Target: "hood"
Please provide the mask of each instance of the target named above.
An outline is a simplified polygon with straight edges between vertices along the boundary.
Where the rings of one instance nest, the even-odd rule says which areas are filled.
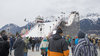
[[[18,38],[16,42],[20,44],[23,40],[20,38]]]
[[[90,45],[91,43],[87,37],[79,39],[78,43],[79,43],[83,41],[84,43],[84,45]]]
[[[42,40],[46,42],[47,40],[46,39]]]
[[[5,35],[2,36],[3,40],[7,41],[8,39],[9,38]]]
[[[43,41],[47,41],[47,38],[44,38]]]
[[[85,38],[85,33],[81,31],[79,31],[78,36],[78,38]]]
[[[54,40],[58,40],[62,38],[63,37],[58,34],[54,34],[53,37]]]

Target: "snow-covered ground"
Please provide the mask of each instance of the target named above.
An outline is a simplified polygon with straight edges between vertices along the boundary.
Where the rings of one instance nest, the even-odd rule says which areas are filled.
[[[37,52],[36,51],[32,52],[32,50],[28,50],[28,56],[41,56],[41,51]],[[8,55],[10,56],[14,56],[14,49],[12,52],[12,55]]]
[[[37,52],[36,51],[32,52],[32,50],[28,50],[28,56],[41,56],[41,51]],[[71,49],[69,46],[70,53],[69,56],[72,56]],[[100,52],[98,48],[97,50],[98,52],[98,56],[100,56]],[[8,55],[10,56],[14,56],[14,52],[13,50],[12,55]]]
[[[100,56],[100,50],[98,48],[97,50],[98,52],[98,56]]]
[[[41,51],[37,52],[36,51],[32,52],[32,50],[29,50],[28,52],[28,56],[41,56]],[[69,46],[70,53],[69,56],[72,56],[71,49]],[[98,56],[100,56],[100,52],[98,48],[97,50],[98,52]],[[14,52],[13,50],[12,55],[8,55],[10,56],[14,56]],[[35,50],[35,49],[34,48],[34,50]]]
[[[37,52],[36,51],[34,48],[35,51],[33,53],[32,50],[28,50],[28,56],[41,56],[41,51]],[[14,56],[14,49],[12,52],[12,53],[13,54],[8,56]],[[68,56],[72,56],[72,55],[70,50],[70,55]],[[71,50],[70,46],[69,49]]]

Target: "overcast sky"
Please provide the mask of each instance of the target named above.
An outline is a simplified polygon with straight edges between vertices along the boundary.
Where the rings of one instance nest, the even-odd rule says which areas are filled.
[[[11,23],[13,23],[19,26],[22,26],[26,24],[26,22],[24,22],[24,20],[25,18],[30,19],[32,20],[33,18],[39,15],[46,17],[49,16],[60,14],[61,11],[68,13],[72,11],[76,11],[75,10],[80,12],[81,15],[84,15],[88,13],[94,13],[92,12],[99,13],[100,13],[100,0],[0,0],[0,28],[6,24]]]

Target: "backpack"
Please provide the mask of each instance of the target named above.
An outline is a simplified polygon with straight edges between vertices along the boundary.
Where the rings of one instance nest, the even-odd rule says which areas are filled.
[[[41,49],[41,55],[45,55],[46,53],[46,49]]]

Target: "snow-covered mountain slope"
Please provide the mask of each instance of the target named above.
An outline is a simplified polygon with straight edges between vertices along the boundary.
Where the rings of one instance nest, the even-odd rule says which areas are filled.
[[[9,24],[8,24],[4,26],[0,29],[0,31],[5,30],[8,32],[9,32],[13,34],[16,34],[16,32],[19,32],[19,34],[24,27],[26,30],[28,24],[28,28],[30,26],[34,27],[35,23],[32,24],[32,25],[29,23],[24,26],[20,27],[15,24],[11,23]]]
[[[87,14],[87,15],[82,17],[81,20],[84,19],[89,19],[93,21],[95,24],[97,21],[99,17],[100,19],[100,15],[96,13],[91,13]]]
[[[12,23],[10,24],[8,24],[1,28],[0,31],[5,30],[8,32],[15,34],[17,32],[21,31],[20,27]]]

